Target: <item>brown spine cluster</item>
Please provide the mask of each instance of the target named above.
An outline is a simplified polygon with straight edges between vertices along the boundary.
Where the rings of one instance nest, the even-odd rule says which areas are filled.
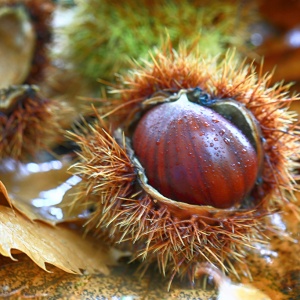
[[[63,105],[56,101],[45,98],[40,94],[37,87],[23,85],[21,86],[11,87],[7,89],[2,89],[0,95],[1,104],[0,111],[0,158],[8,158],[8,157],[22,161],[34,156],[41,150],[50,149],[51,145],[58,142],[63,135],[62,125],[64,121],[63,119],[66,115],[67,110]]]

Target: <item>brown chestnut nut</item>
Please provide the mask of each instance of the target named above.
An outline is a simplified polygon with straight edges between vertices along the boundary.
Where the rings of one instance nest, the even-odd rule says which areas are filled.
[[[145,170],[149,185],[155,188],[164,196],[177,201],[183,201],[190,204],[208,205],[220,208],[227,208],[239,203],[249,194],[255,184],[259,171],[259,161],[255,148],[241,130],[237,128],[234,124],[211,108],[189,101],[187,93],[181,93],[177,100],[157,105],[146,112],[138,123],[133,135],[133,148],[138,159]]]

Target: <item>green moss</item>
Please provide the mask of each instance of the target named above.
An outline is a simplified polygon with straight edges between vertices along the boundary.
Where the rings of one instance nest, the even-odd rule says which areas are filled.
[[[68,27],[63,30],[63,35],[67,36],[69,43],[63,54],[64,58],[72,62],[76,71],[89,80],[96,82],[98,78],[111,80],[116,72],[121,72],[130,65],[130,59],[135,59],[139,57],[146,57],[152,48],[160,45],[163,37],[168,33],[175,49],[181,40],[188,44],[199,43],[203,52],[214,55],[223,51],[228,45],[240,47],[245,43],[247,22],[252,18],[249,9],[241,9],[237,1],[192,1],[184,0],[162,1],[150,0],[134,1],[78,0],[74,20]]]

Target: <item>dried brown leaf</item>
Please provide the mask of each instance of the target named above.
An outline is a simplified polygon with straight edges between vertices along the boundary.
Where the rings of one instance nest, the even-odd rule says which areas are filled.
[[[93,241],[88,238],[83,238],[79,228],[75,231],[62,226],[50,226],[51,221],[40,214],[41,210],[33,206],[31,202],[35,199],[44,203],[46,207],[53,201],[57,201],[56,196],[61,197],[67,191],[63,189],[58,192],[59,185],[67,185],[65,182],[69,176],[67,173],[68,163],[64,161],[59,169],[51,168],[51,163],[48,165],[38,165],[32,166],[41,168],[40,172],[29,172],[25,165],[18,165],[13,172],[2,172],[2,178],[5,182],[5,186],[0,180],[0,254],[15,259],[12,253],[21,252],[27,254],[41,269],[48,270],[47,264],[51,264],[67,272],[74,273],[80,273],[84,270],[90,273],[97,273],[108,274],[109,272],[107,265],[115,263],[110,257],[109,250],[104,248],[98,241]],[[43,198],[40,194],[44,192],[49,193],[49,197]],[[14,199],[9,199],[11,194]],[[6,187],[8,188],[10,195],[8,193]]]
[[[18,212],[4,206],[0,206],[0,254],[15,259],[11,251],[15,249],[27,254],[38,266],[47,271],[46,263],[53,265],[67,272],[80,274],[84,270],[92,273],[99,272],[107,275],[109,271],[107,264],[113,261],[109,259],[109,254],[99,242],[93,243],[90,239],[85,239],[78,233],[67,228],[58,226],[53,227],[41,222],[35,222],[31,221]]]

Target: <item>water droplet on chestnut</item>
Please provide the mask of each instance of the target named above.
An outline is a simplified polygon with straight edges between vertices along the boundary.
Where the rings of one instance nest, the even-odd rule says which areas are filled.
[[[149,184],[165,197],[182,202],[199,205],[208,205],[220,208],[227,208],[239,203],[248,195],[255,185],[260,168],[256,150],[243,132],[228,120],[210,108],[192,102],[182,93],[178,100],[157,105],[146,112],[138,122],[134,130],[132,141],[135,154],[143,167]],[[220,133],[221,139],[215,138],[216,132]]]

